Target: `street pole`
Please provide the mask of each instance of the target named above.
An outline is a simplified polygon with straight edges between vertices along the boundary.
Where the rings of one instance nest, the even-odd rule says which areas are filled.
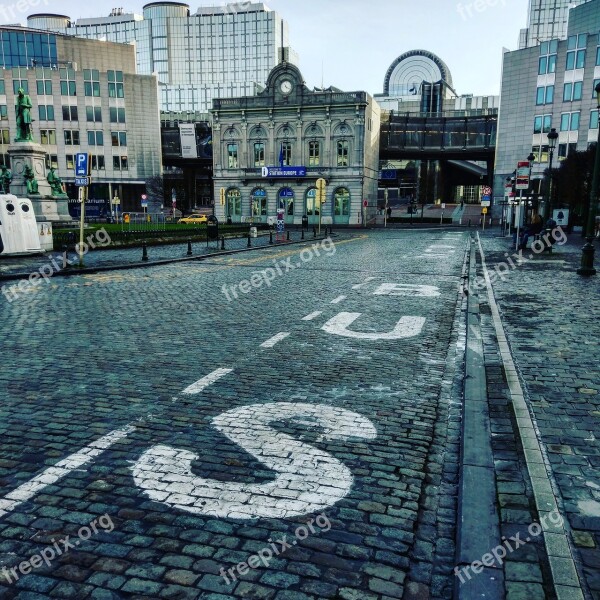
[[[555,128],[552,128],[547,137],[548,137],[550,154],[549,165],[549,175],[548,198],[547,206],[546,207],[547,215],[545,215],[546,219],[552,218],[553,214],[552,209],[552,188],[553,178],[552,174],[553,158],[555,148],[557,140],[559,136]]]
[[[595,87],[597,98],[598,120],[598,134],[595,152],[595,159],[593,176],[588,214],[587,229],[587,240],[582,250],[581,266],[577,271],[578,275],[589,276],[595,275],[597,271],[594,267],[594,256],[595,252],[594,243],[596,212],[600,194],[600,82]]]
[[[389,196],[388,192],[388,188],[385,188],[384,191],[385,204],[384,213],[384,228],[387,228],[387,221],[388,201],[388,196]]]
[[[84,255],[83,251],[84,237],[85,207],[85,202],[87,195],[87,186],[82,186],[79,191],[81,211],[80,212],[80,231],[79,252],[78,250],[79,258],[79,266],[81,269],[84,265]]]
[[[516,245],[515,250],[518,251],[519,245],[520,232],[521,224],[520,224],[522,213],[523,194],[523,190],[519,190],[519,194],[518,211],[515,211],[516,219],[517,232],[516,237]]]

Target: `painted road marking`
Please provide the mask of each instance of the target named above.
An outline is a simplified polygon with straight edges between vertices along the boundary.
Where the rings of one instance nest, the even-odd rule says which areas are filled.
[[[318,440],[375,439],[377,432],[372,422],[362,415],[339,408],[301,403],[270,403],[239,407],[215,417],[212,422],[216,429],[278,475],[273,481],[258,484],[250,483],[226,482],[202,478],[193,474],[191,464],[201,457],[191,452],[163,445],[154,446],[143,454],[132,468],[134,481],[150,499],[187,512],[232,519],[289,518],[317,512],[332,506],[348,494],[355,480],[349,469],[331,454],[274,429],[270,423],[292,419],[309,427],[317,427],[324,431]]]
[[[323,311],[316,311],[308,315],[301,320],[306,321],[311,321],[315,319],[321,315],[322,313],[323,315]]]
[[[62,460],[12,491],[0,500],[0,518],[12,511],[21,504],[29,500],[48,486],[56,483],[72,471],[89,463],[117,442],[125,438],[137,428],[133,425],[129,425],[121,429],[113,431],[98,439],[82,449]]]
[[[348,297],[344,295],[342,295],[331,301],[331,304],[338,304],[345,300]]]
[[[362,313],[354,313],[342,312],[331,319],[321,328],[330,334],[357,339],[372,340],[390,340],[408,338],[414,337],[420,334],[425,323],[426,319],[422,317],[405,316],[401,318],[391,332],[379,333],[368,332],[370,333],[352,331],[347,328],[360,317]]]
[[[352,286],[351,290],[357,290],[362,288],[368,285],[369,282],[380,278],[376,277],[367,277],[363,283]]]
[[[397,296],[420,297],[438,297],[441,295],[438,287],[434,286],[426,285],[388,283],[384,283],[379,286],[372,295],[387,296]]]
[[[214,371],[196,382],[185,389],[182,393],[188,395],[192,395],[197,394],[201,392],[213,383],[233,371],[233,369],[221,368]]]
[[[271,348],[281,341],[288,337],[291,334],[288,332],[279,333],[271,338],[260,345],[260,347],[265,348]]]

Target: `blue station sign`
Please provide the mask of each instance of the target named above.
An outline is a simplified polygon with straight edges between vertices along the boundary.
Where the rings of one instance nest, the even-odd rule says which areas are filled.
[[[285,166],[281,167],[262,167],[262,177],[288,177],[292,178],[301,177],[306,177],[307,172],[307,168],[303,166]]]

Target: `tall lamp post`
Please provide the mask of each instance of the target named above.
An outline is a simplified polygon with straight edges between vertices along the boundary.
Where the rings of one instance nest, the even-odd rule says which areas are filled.
[[[545,209],[545,220],[552,217],[552,187],[553,177],[552,172],[553,160],[554,152],[559,135],[555,128],[551,128],[551,129],[547,136],[548,138],[550,154],[549,167],[549,177],[548,196],[547,203]]]
[[[533,165],[535,161],[535,156],[532,151],[528,156],[527,159],[529,163],[529,188],[528,192],[530,195],[532,201],[531,205],[533,206],[532,185],[532,171]]]
[[[581,266],[577,271],[578,274],[584,276],[591,276],[596,274],[596,270],[594,267],[594,259],[595,249],[593,244],[594,240],[596,211],[600,193],[600,82],[595,87],[597,98],[598,120],[598,135],[595,152],[595,159],[593,176],[588,215],[587,229],[586,233],[587,237],[587,241],[582,250]]]

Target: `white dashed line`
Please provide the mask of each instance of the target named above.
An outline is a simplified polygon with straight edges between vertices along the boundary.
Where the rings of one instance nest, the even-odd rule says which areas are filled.
[[[74,470],[86,465],[114,444],[128,435],[137,428],[133,425],[129,425],[121,429],[113,431],[67,457],[7,494],[4,498],[0,499],[0,518],[12,511],[21,504],[29,500],[48,486],[54,484]]]
[[[323,311],[316,311],[308,315],[301,320],[306,321],[311,321],[315,319],[321,315],[322,313],[323,315]]]
[[[367,277],[363,283],[352,286],[353,291],[354,290],[357,290],[362,288],[368,285],[369,282],[374,280],[379,279],[376,277]]]
[[[271,348],[275,346],[275,345],[289,336],[291,334],[288,332],[283,332],[274,336],[260,345],[260,347],[265,348]]]
[[[342,295],[331,301],[331,304],[338,304],[345,300],[348,297],[344,295]]]
[[[215,382],[219,379],[233,371],[233,369],[222,368],[214,371],[196,382],[185,389],[182,393],[187,395],[191,395],[200,393],[210,385]]]

